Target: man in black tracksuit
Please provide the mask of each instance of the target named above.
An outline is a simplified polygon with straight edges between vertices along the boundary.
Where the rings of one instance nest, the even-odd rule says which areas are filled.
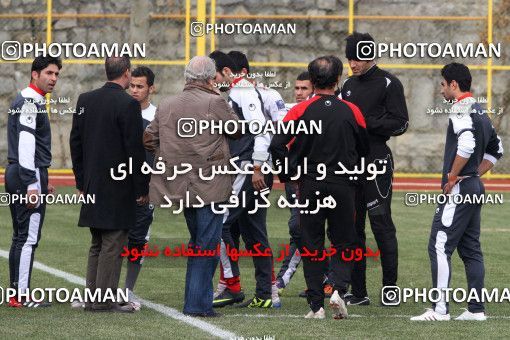
[[[10,194],[21,195],[25,198],[30,198],[29,202],[14,201],[9,205],[13,224],[13,234],[9,257],[10,279],[10,286],[23,292],[30,287],[31,276],[35,251],[40,240],[46,205],[43,199],[39,195],[53,194],[54,189],[48,182],[48,168],[51,164],[51,129],[45,103],[45,95],[52,92],[57,82],[60,70],[62,66],[60,59],[49,57],[36,57],[32,63],[30,84],[18,94],[12,103],[7,125],[8,147],[8,164],[5,175],[5,183],[6,191]],[[9,302],[10,307],[46,307],[51,304],[44,302],[40,303],[12,297]]]
[[[354,75],[345,81],[341,90],[341,98],[357,105],[365,117],[370,144],[370,152],[365,163],[375,163],[379,168],[379,160],[386,160],[386,172],[372,180],[361,184],[357,191],[356,207],[357,217],[356,225],[359,241],[359,247],[365,248],[365,223],[367,210],[371,225],[381,256],[381,262],[383,273],[383,286],[391,286],[396,285],[398,264],[398,247],[396,235],[396,229],[391,216],[392,183],[394,163],[391,150],[386,144],[390,137],[401,135],[408,129],[408,115],[402,83],[393,75],[377,67],[374,61],[363,61],[359,60],[356,49],[359,41],[374,41],[370,34],[362,34],[355,32],[346,39],[346,56]],[[348,304],[366,305],[370,303],[366,288],[366,259],[364,258],[355,264],[352,276],[352,284],[351,293],[346,296]]]
[[[468,298],[474,291],[481,300],[485,273],[483,256],[480,244],[481,202],[472,203],[468,197],[482,196],[485,192],[480,176],[490,170],[503,154],[503,146],[489,118],[469,92],[472,78],[469,69],[464,65],[457,63],[451,63],[442,68],[441,94],[449,101],[455,100],[450,113],[445,145],[442,183],[443,193],[468,199],[465,203],[461,199],[449,201],[438,205],[433,219],[428,248],[431,265],[433,288],[441,290],[449,287],[451,278],[451,256],[456,248],[464,264],[468,286]],[[443,294],[433,306],[421,315],[411,318],[412,321],[445,321],[450,319],[448,300]],[[468,309],[455,319],[467,321],[486,321],[484,303],[476,299],[468,299]]]
[[[284,164],[287,156],[290,164],[289,174],[283,173],[279,175],[281,181],[286,182],[295,174],[298,165],[302,167],[307,158],[306,174],[298,179],[299,202],[303,204],[308,200],[309,204],[306,209],[309,213],[303,211],[300,215],[300,224],[301,236],[299,248],[302,255],[307,291],[307,299],[311,309],[306,318],[324,318],[323,262],[306,255],[305,249],[322,254],[324,249],[325,234],[325,224],[327,220],[331,244],[337,251],[335,256],[331,258],[334,275],[335,289],[330,302],[334,309],[334,318],[344,318],[348,315],[341,297],[346,293],[345,288],[335,283],[349,282],[352,268],[352,261],[341,261],[341,252],[348,248],[353,249],[356,242],[356,233],[354,225],[355,211],[354,203],[355,197],[355,186],[348,174],[338,174],[334,172],[340,170],[339,161],[348,169],[352,169],[367,153],[368,142],[363,115],[354,104],[341,100],[335,95],[334,90],[338,83],[342,70],[341,60],[333,56],[319,57],[309,64],[310,77],[315,89],[315,96],[293,107],[282,121],[304,121],[308,127],[312,121],[322,123],[322,131],[318,134],[304,134],[294,135],[290,133],[274,135],[270,148],[275,164]],[[326,208],[322,207],[315,213],[309,212],[317,209],[317,201],[329,196],[335,200],[337,206]],[[325,176],[322,180],[316,179],[321,176],[318,165],[325,165]],[[289,152],[286,146],[294,137],[295,138]]]

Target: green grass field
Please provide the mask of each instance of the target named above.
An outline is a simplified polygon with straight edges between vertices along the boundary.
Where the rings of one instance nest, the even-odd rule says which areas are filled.
[[[443,338],[459,338],[476,334],[484,338],[506,338],[510,321],[510,304],[487,304],[487,311],[490,318],[487,322],[412,323],[408,317],[421,313],[429,305],[423,304],[407,303],[395,308],[380,307],[381,272],[379,262],[369,258],[367,273],[369,294],[373,302],[370,306],[349,307],[349,312],[352,316],[345,320],[333,320],[329,311],[326,320],[306,320],[302,318],[309,310],[305,300],[297,296],[304,287],[304,280],[301,266],[282,297],[282,308],[278,310],[252,310],[226,307],[222,309],[223,317],[203,320],[238,337],[260,339],[269,336],[279,339],[296,338],[302,339],[313,338],[429,338],[433,333]],[[35,338],[184,338],[213,338],[212,334],[146,307],[136,314],[93,314],[71,309],[69,304],[55,304],[50,309],[9,309],[5,304],[0,306],[0,338],[26,337]],[[90,237],[88,229],[76,227],[79,206],[48,206],[41,241],[35,257],[37,262],[84,278]],[[393,215],[398,232],[399,248],[399,287],[430,287],[431,283],[427,246],[431,222],[435,207],[431,205],[405,207],[402,193],[394,193]],[[504,204],[484,206],[482,220],[482,245],[485,257],[486,273],[486,287],[510,288],[510,215],[509,202]],[[136,287],[136,293],[143,298],[181,311],[183,305],[185,262],[160,257],[147,259]],[[151,234],[151,245],[177,245],[178,240],[186,240],[188,233],[182,216],[174,216],[168,211],[157,208]],[[272,207],[268,216],[268,227],[273,247],[279,249],[278,243],[288,242],[287,220],[290,213]],[[79,286],[35,268],[32,277],[32,288],[39,287],[71,288]],[[0,249],[5,251],[9,249],[12,226],[8,207],[0,207]],[[253,268],[251,262],[244,259],[241,263],[242,281],[245,293],[250,297],[254,291]],[[453,261],[452,287],[466,287],[463,265],[455,253]],[[0,256],[0,286],[8,288],[8,260]],[[459,315],[465,305],[453,303],[450,307],[452,317]],[[368,244],[373,250],[377,248],[368,226]],[[72,192],[71,188],[58,188],[59,192]],[[510,200],[510,195],[506,194],[505,201]],[[271,201],[276,202],[274,192]],[[274,266],[279,269],[279,262]]]

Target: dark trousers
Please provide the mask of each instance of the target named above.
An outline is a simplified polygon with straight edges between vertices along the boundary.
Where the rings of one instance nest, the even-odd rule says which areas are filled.
[[[449,287],[451,276],[451,256],[456,248],[464,264],[468,285],[468,295],[472,289],[476,290],[478,296],[481,300],[485,273],[483,257],[480,245],[481,204],[457,204],[453,202],[439,205],[434,216],[428,248],[431,265],[433,288],[445,288]],[[452,190],[452,194],[469,195],[479,195],[485,193],[484,187],[479,177],[470,177],[456,184]],[[468,310],[473,313],[485,311],[483,303],[475,301],[468,301]],[[437,312],[444,314],[448,313],[448,303],[443,298],[440,302],[432,305]]]
[[[289,244],[289,254],[284,259],[277,276],[277,280],[283,282],[284,286],[287,286],[295,273],[301,261],[298,244],[300,243],[301,234],[299,224],[300,215],[299,208],[289,208],[291,215],[288,222],[289,232],[290,237]],[[294,202],[294,200],[299,198],[298,185],[295,183],[285,183],[285,187],[286,197],[289,202]],[[329,259],[324,261],[323,260],[324,268],[324,276],[328,284],[333,284],[333,278],[332,269]]]
[[[35,251],[41,237],[41,231],[44,219],[46,205],[39,197],[38,205],[32,209],[28,209],[24,202],[17,201],[9,205],[12,221],[13,229],[12,240],[9,255],[10,287],[23,290],[30,288],[30,283]],[[5,185],[7,193],[11,194],[26,195],[27,191],[27,186],[22,184],[19,174],[19,164],[9,164],[5,173]],[[38,188],[40,194],[47,194],[48,180],[47,168],[39,168],[35,170],[40,184]]]
[[[213,279],[216,268],[219,261],[219,256],[205,256],[188,257],[186,275],[185,290],[184,313],[212,313],[213,293]],[[216,250],[221,240],[222,220],[224,215],[218,215],[213,212],[210,205],[200,208],[188,208],[184,209],[184,214],[190,234],[190,240],[188,246],[194,249],[203,251],[208,250]]]
[[[154,208],[151,204],[147,204],[142,206],[136,206],[136,222],[135,227],[129,230],[128,237],[128,246],[130,253],[133,248],[137,248],[141,252],[147,243],[149,239],[149,230],[153,220]],[[133,262],[139,264],[143,263],[144,257],[140,256]]]
[[[237,175],[234,185],[234,192],[235,190],[240,198],[243,191],[246,195],[246,206],[229,209],[224,219],[222,234],[222,242],[230,247],[239,249],[239,235],[241,236],[245,244],[247,250],[254,250],[254,245],[260,244],[259,248],[263,253],[265,249],[270,248],[267,232],[266,218],[267,216],[267,208],[259,208],[253,215],[247,212],[255,208],[255,200],[258,199],[254,194],[255,189],[253,188],[251,175]],[[255,269],[256,289],[256,296],[263,299],[271,298],[271,291],[273,268],[273,256],[269,257],[253,256],[252,258]],[[238,261],[234,261],[223,252],[221,258],[224,278],[230,278],[240,275]],[[273,178],[269,175],[265,175],[265,184],[271,189]]]
[[[299,208],[290,208],[290,217],[288,223],[290,239],[289,242],[289,254],[284,259],[282,265],[278,274],[277,279],[282,281],[285,286],[289,283],[301,261],[301,257],[298,248],[301,236],[299,228]],[[293,183],[285,183],[285,187],[286,197],[289,202],[294,202],[295,199],[298,199],[297,184]],[[291,195],[297,195],[294,197]]]
[[[93,292],[97,289],[100,289],[101,294],[105,294],[107,288],[110,288],[115,295],[118,287],[122,264],[123,257],[120,256],[127,242],[128,230],[105,230],[94,228],[90,228],[92,237],[88,260],[86,280],[86,287]]]
[[[382,281],[383,286],[393,286],[397,284],[398,268],[398,244],[396,234],[396,229],[391,216],[392,185],[393,173],[393,160],[391,151],[386,144],[370,144],[371,149],[369,157],[366,158],[367,163],[375,163],[379,169],[381,165],[378,160],[386,161],[386,172],[369,181],[362,181],[356,191],[356,229],[358,240],[358,247],[363,249],[366,253],[366,242],[365,225],[367,211],[369,217],[371,228],[381,255],[380,256],[383,276]],[[366,259],[364,256],[361,261],[355,261],[354,268],[352,274],[352,294],[357,297],[364,297],[368,295],[366,287]]]
[[[338,252],[330,259],[335,283],[334,287],[341,294],[345,293],[345,287],[337,284],[343,282],[350,282],[352,267],[352,261],[343,261],[340,254],[348,248],[353,250],[356,243],[354,200],[354,188],[351,183],[330,183],[304,178],[299,184],[300,198],[300,203],[304,203],[307,198],[310,203],[307,210],[316,210],[317,200],[321,200],[330,195],[336,200],[336,208],[320,208],[316,214],[300,214],[301,242],[300,249],[302,255],[304,247],[313,252],[317,250],[319,258],[323,254],[326,232],[324,227],[327,220],[331,244]],[[308,256],[302,256],[304,272],[307,288],[307,300],[314,313],[324,306],[324,293],[323,286],[324,262]],[[319,195],[315,194],[318,190]]]

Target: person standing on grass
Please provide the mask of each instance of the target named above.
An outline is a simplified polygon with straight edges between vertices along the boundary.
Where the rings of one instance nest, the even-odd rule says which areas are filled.
[[[364,117],[356,105],[338,98],[335,93],[342,71],[342,62],[336,56],[323,56],[312,61],[308,67],[312,84],[314,88],[315,96],[293,107],[284,118],[284,122],[304,122],[307,126],[311,121],[321,123],[323,128],[320,134],[300,134],[282,133],[274,136],[270,148],[275,163],[284,164],[287,157],[291,173],[278,175],[282,182],[287,182],[296,174],[298,165],[303,167],[306,159],[307,168],[302,171],[303,175],[298,180],[299,204],[306,204],[308,211],[316,211],[316,213],[300,213],[300,225],[301,235],[299,247],[301,254],[306,249],[323,255],[326,233],[324,223],[328,223],[328,236],[337,255],[331,258],[335,285],[330,301],[334,319],[342,319],[347,317],[347,310],[343,297],[347,289],[338,283],[350,281],[352,262],[342,260],[340,254],[347,249],[353,249],[356,243],[355,218],[355,186],[352,180],[348,178],[348,174],[337,174],[339,161],[350,170],[359,163],[361,158],[368,154],[368,139]],[[304,273],[307,287],[307,300],[311,310],[304,318],[325,319],[324,302],[325,295],[323,288],[324,262],[309,256],[302,256]],[[318,207],[318,201],[331,196],[335,203],[333,207]],[[320,177],[318,165],[325,165],[325,176],[321,181],[316,178]],[[286,146],[295,137],[290,151]]]
[[[485,189],[480,177],[490,170],[503,155],[502,143],[493,126],[490,119],[470,93],[472,78],[468,67],[458,63],[451,63],[442,68],[441,93],[448,102],[455,100],[449,117],[446,138],[441,186],[444,194],[460,195],[465,198],[485,194]],[[483,321],[487,319],[482,299],[485,271],[482,251],[480,245],[481,203],[461,202],[448,202],[438,205],[433,219],[428,248],[431,265],[433,288],[444,289],[449,288],[451,277],[451,256],[456,248],[464,264],[470,297],[475,292],[478,299],[468,300],[468,308],[456,320],[471,321],[469,320]],[[439,302],[433,304],[431,308],[421,315],[411,318],[412,321],[445,321],[450,319],[448,300],[443,292]]]
[[[144,130],[151,123],[155,116],[156,108],[150,101],[150,95],[154,93],[155,89],[154,82],[155,76],[153,72],[150,68],[144,66],[140,66],[133,70],[131,79],[130,88],[131,96],[140,103],[142,111],[143,126]],[[141,252],[149,239],[150,226],[153,220],[153,216],[154,206],[150,204],[136,206],[136,226],[128,232],[128,246],[130,252],[134,247]],[[125,284],[126,289],[128,289],[128,296],[129,302],[136,310],[140,310],[141,304],[139,300],[134,293],[134,287],[141,269],[144,258],[139,256],[135,261],[128,260]],[[153,167],[154,159],[154,154],[146,151],[146,162]]]
[[[18,94],[12,104],[7,124],[8,154],[8,165],[5,172],[5,187],[8,194],[24,194],[28,203],[19,201],[9,204],[13,226],[13,235],[9,255],[10,287],[23,292],[30,288],[30,283],[35,251],[39,242],[47,204],[38,195],[54,193],[54,187],[48,183],[48,168],[51,164],[51,129],[45,102],[45,95],[54,91],[62,66],[61,60],[57,58],[39,56],[32,61],[30,85]],[[47,302],[37,302],[12,297],[9,302],[10,307],[47,307],[51,305]]]
[[[215,63],[211,58],[204,56],[196,56],[190,60],[185,69],[184,75],[186,82],[183,92],[160,102],[154,119],[144,132],[144,144],[147,150],[156,152],[166,165],[166,172],[162,175],[152,175],[150,186],[151,203],[156,204],[168,203],[164,198],[170,198],[172,202],[189,199],[184,208],[184,214],[190,235],[189,247],[203,251],[216,250],[220,243],[223,215],[214,210],[214,204],[226,202],[232,192],[232,175],[216,175],[210,180],[203,179],[201,173],[210,174],[213,168],[228,166],[230,157],[227,135],[204,131],[191,136],[183,136],[184,128],[180,129],[180,121],[212,121],[224,123],[228,121],[239,121],[228,104],[219,94],[213,84],[216,73]],[[195,317],[215,317],[220,315],[213,310],[213,276],[220,258],[217,254],[213,256],[189,256],[187,262],[185,292],[183,314]],[[191,171],[176,175],[173,170],[182,163],[191,164]],[[168,176],[176,176],[174,180],[167,180]],[[195,207],[199,201],[199,196],[202,207]]]
[[[260,243],[260,251],[271,251],[267,231],[267,208],[260,207],[252,214],[247,213],[255,207],[256,193],[270,190],[272,186],[273,176],[269,174],[265,175],[261,172],[262,165],[270,161],[269,147],[271,139],[270,133],[260,133],[256,135],[249,132],[236,139],[229,142],[231,157],[238,157],[237,164],[241,169],[252,164],[254,174],[237,174],[233,186],[233,190],[238,197],[246,196],[245,205],[241,205],[228,209],[224,217],[222,235],[222,253],[225,254],[227,246],[233,249],[238,247],[239,235],[235,235],[237,230],[245,243],[247,250],[254,251],[256,245]],[[220,270],[220,280],[223,279],[227,286],[222,293],[214,299],[215,308],[238,303],[236,307],[257,308],[268,308],[279,307],[279,298],[277,305],[273,305],[273,284],[274,278],[272,251],[270,256],[253,256],[252,260],[255,268],[255,277],[256,281],[255,296],[242,303],[245,297],[241,287],[240,271],[238,261],[234,261],[229,257],[222,256]],[[242,71],[237,64],[226,54],[220,51],[213,51],[209,56],[216,61],[216,76],[215,81],[217,85],[229,85],[219,87],[223,92],[229,92],[228,101],[239,119],[264,126],[268,120],[263,111],[263,104],[253,84],[238,74]],[[277,297],[277,290],[275,286],[275,292]]]
[[[135,227],[137,206],[143,206],[148,203],[149,177],[141,173],[142,164],[146,160],[143,145],[143,126],[140,103],[125,92],[131,81],[130,61],[128,57],[108,57],[105,62],[105,70],[108,81],[103,87],[80,95],[77,102],[77,109],[74,115],[70,137],[70,146],[73,169],[77,188],[80,194],[95,195],[95,204],[82,204],[78,225],[82,227],[89,227],[92,238],[87,267],[86,287],[94,292],[98,289],[102,295],[108,290],[117,291],[121,271],[123,247],[127,244],[128,232]],[[85,310],[93,312],[111,311],[118,312],[134,312],[134,307],[129,304],[96,302],[85,304]],[[122,164],[128,165],[129,171],[125,171],[123,180],[112,177],[112,170],[120,169]]]
[[[385,172],[373,180],[361,180],[356,191],[356,227],[359,242],[357,246],[366,250],[365,222],[367,213],[370,221],[372,231],[381,254],[382,282],[383,286],[393,286],[397,285],[398,269],[398,245],[395,226],[391,214],[392,188],[394,161],[391,150],[386,143],[391,137],[399,136],[405,133],[408,127],[408,114],[403,87],[399,79],[390,73],[377,67],[375,60],[366,60],[364,55],[360,55],[364,50],[357,45],[375,41],[370,34],[354,32],[346,38],[345,54],[353,75],[345,80],[341,89],[341,98],[357,105],[365,116],[370,145],[370,153],[366,160],[366,164],[373,163],[380,166],[378,161],[386,161]],[[362,257],[361,261],[356,261],[352,274],[351,291],[345,297],[348,304],[353,305],[369,305],[370,301],[366,286],[366,258]]]

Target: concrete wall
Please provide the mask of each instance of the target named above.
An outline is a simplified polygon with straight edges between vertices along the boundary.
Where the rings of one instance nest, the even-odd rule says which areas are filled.
[[[132,42],[147,43],[147,59],[177,60],[184,58],[184,20],[148,19],[148,13],[184,13],[184,1],[159,0],[127,1],[86,1],[54,0],[54,13],[130,13],[132,17],[125,19],[53,19],[53,42],[115,43]],[[396,161],[397,172],[440,172],[447,120],[444,115],[428,115],[427,108],[444,107],[439,91],[439,70],[410,70],[386,68],[401,80],[404,86],[410,118],[410,128],[406,134],[390,141]],[[226,35],[216,36],[217,48],[227,51],[234,49],[246,52],[251,61],[282,61],[307,63],[318,55],[335,54],[344,59],[344,42],[348,29],[346,20],[297,20],[275,21],[251,20],[250,22],[295,22],[298,28],[295,35],[230,36]],[[355,20],[355,30],[371,33],[378,42],[446,42],[477,43],[486,40],[486,21]],[[487,9],[484,1],[467,0],[441,1],[365,0],[355,2],[355,13],[361,15],[391,15],[486,16]],[[217,0],[217,14],[237,14],[331,15],[348,14],[347,1],[327,0]],[[30,64],[12,64],[0,63],[0,112],[5,112],[0,117],[0,167],[6,163],[6,113],[16,92],[28,85]],[[79,94],[102,85],[105,79],[102,65],[75,65],[65,64],[53,97],[70,97],[73,107]],[[42,19],[0,19],[0,41],[13,40],[24,42],[45,42],[46,20]],[[508,116],[510,97],[510,71],[493,71],[493,108],[503,107],[503,115],[495,117],[494,124],[503,138],[507,139],[510,123]],[[68,140],[72,117],[68,115],[51,115],[53,140],[54,168],[71,167]],[[510,26],[508,22],[510,15],[510,4],[502,0],[495,0],[494,5],[494,41],[503,43],[503,56],[493,61],[493,65],[510,65]],[[183,66],[149,66],[155,71],[157,91],[152,100],[156,104],[164,97],[181,91],[183,84]],[[0,12],[5,13],[45,13],[47,2],[39,0],[0,0]],[[474,96],[486,97],[486,70],[472,70]],[[441,64],[453,61],[448,59],[414,59],[381,59],[378,64],[426,63]],[[275,79],[283,82],[292,81],[303,70],[296,68],[268,68],[277,74]],[[500,172],[510,172],[510,157],[506,157],[498,166]],[[286,101],[293,102],[293,92],[291,88],[280,91]],[[459,60],[467,64],[485,64],[487,60],[466,60]],[[222,22],[247,22],[247,20],[234,19]],[[193,56],[195,43],[194,37],[191,42]],[[57,105],[58,110],[70,105]],[[254,72],[268,69],[253,68]]]

